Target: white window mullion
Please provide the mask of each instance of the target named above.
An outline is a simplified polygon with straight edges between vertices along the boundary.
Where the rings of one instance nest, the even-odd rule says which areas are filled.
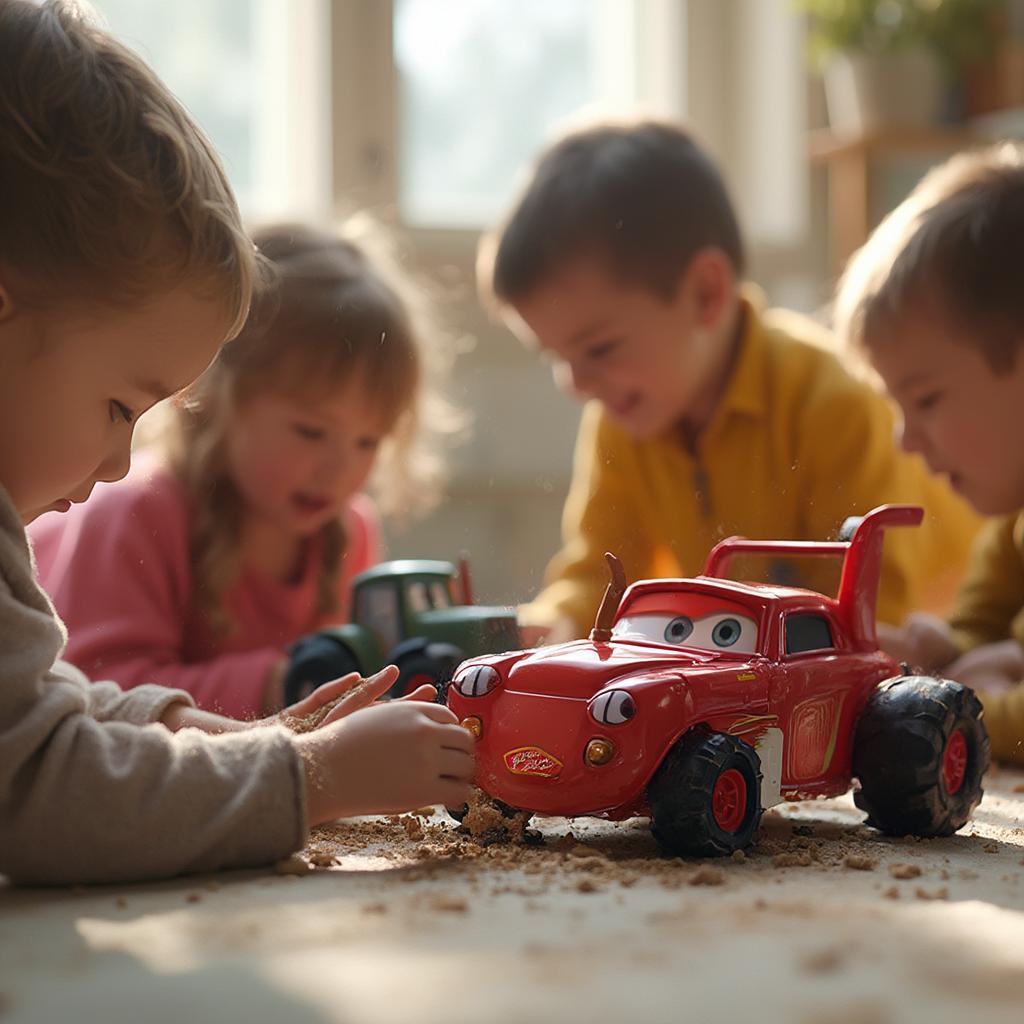
[[[327,0],[257,0],[257,15],[254,23],[256,66],[260,69],[258,98],[255,107],[259,128],[252,136],[253,184],[252,206],[262,220],[283,217],[322,218],[330,209],[330,47]]]

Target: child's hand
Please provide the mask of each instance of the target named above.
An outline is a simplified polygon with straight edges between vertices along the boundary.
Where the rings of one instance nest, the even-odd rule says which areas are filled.
[[[367,687],[376,686],[386,673],[389,681],[384,690],[394,682],[397,677],[397,669],[393,674],[389,670],[394,666],[389,666],[380,672],[364,680],[358,672],[352,672],[317,687],[311,694],[283,710],[282,715],[291,718],[307,718],[327,704],[334,702],[348,692],[358,688],[360,694]],[[359,707],[371,702],[375,697],[368,701],[358,703]],[[351,704],[349,710],[355,710],[357,705]],[[349,695],[353,700],[358,695],[353,693]],[[377,691],[377,696],[384,691]],[[365,687],[359,686],[365,682]]]
[[[1004,692],[1021,683],[1024,678],[1024,650],[1017,641],[1010,639],[976,648],[962,655],[946,669],[945,673],[948,677],[973,688],[991,694]]]
[[[396,666],[390,665],[365,680],[354,673],[354,681],[348,687],[339,685],[353,676],[336,681],[339,687],[337,691],[328,693],[325,701],[321,701],[318,707],[349,689],[352,691],[327,714],[321,724],[321,728],[345,717],[356,711],[369,706],[385,694],[396,682],[400,673]],[[424,701],[433,702],[437,695],[435,686],[424,684],[411,693],[404,695],[399,701]],[[320,692],[334,687],[336,683],[328,683],[318,689],[306,700],[313,700]]]
[[[438,803],[455,807],[467,801],[473,770],[473,739],[448,708],[422,701],[396,701],[352,711],[343,719],[295,738],[306,765],[307,818],[310,826],[340,817],[377,813],[395,813]]]
[[[939,670],[948,665],[960,655],[960,650],[954,642],[948,625],[938,617],[925,613],[911,613],[900,628],[881,623],[877,625],[878,646],[896,660],[927,671]]]

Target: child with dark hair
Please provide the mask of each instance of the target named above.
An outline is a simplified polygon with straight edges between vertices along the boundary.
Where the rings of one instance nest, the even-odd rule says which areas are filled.
[[[909,609],[953,593],[978,522],[966,504],[916,458],[892,450],[893,415],[884,399],[843,367],[827,332],[799,314],[765,309],[761,293],[744,281],[745,259],[740,229],[723,181],[713,162],[685,132],[669,123],[605,124],[568,135],[543,154],[522,197],[499,230],[484,241],[480,261],[481,286],[522,341],[552,363],[556,380],[586,404],[577,442],[574,475],[563,518],[564,547],[548,568],[548,587],[521,611],[523,624],[558,640],[581,635],[590,627],[606,582],[605,550],[617,552],[631,578],[698,573],[711,546],[730,533],[762,538],[820,539],[833,534],[845,517],[886,502],[920,503],[928,510],[923,528],[887,538],[878,608],[881,620],[898,623]],[[827,589],[831,582],[814,567],[746,566],[743,574]]]
[[[1024,396],[1024,292],[1019,281],[1024,252],[1024,146],[1006,144],[956,156],[926,176],[911,196],[888,217],[850,263],[837,292],[837,324],[846,340],[865,353],[903,412],[902,446],[920,455],[980,512],[994,517],[979,534],[970,568],[947,623],[922,613],[911,616],[901,629],[880,632],[883,645],[896,657],[974,687],[982,700],[993,757],[1024,764],[1024,511],[1024,453],[1018,440]]]

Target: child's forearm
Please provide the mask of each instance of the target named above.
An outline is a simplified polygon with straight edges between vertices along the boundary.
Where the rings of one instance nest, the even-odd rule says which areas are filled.
[[[173,733],[185,728],[195,728],[207,733],[216,734],[247,729],[252,727],[255,723],[242,721],[192,707],[180,701],[169,706],[159,721]]]

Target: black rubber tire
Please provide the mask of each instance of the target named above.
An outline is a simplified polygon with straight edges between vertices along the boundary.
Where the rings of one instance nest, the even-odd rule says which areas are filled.
[[[468,804],[464,804],[457,807],[446,806],[445,810],[451,818],[460,823],[462,822],[469,809]]]
[[[762,812],[760,801],[761,769],[759,757],[750,745],[735,737],[712,731],[701,725],[681,737],[662,762],[648,787],[648,801],[652,818],[652,832],[659,845],[669,854],[683,856],[724,856],[749,845],[759,824]],[[720,776],[731,769],[739,771],[746,785],[746,807],[741,823],[732,831],[724,831],[716,822],[712,809],[712,796]]]
[[[872,694],[858,722],[853,746],[852,773],[861,786],[854,794],[855,805],[868,813],[867,823],[888,835],[944,836],[952,834],[965,825],[983,795],[982,779],[990,764],[989,739],[981,718],[983,708],[971,689],[953,681],[924,676],[905,676],[885,682]],[[966,766],[961,784],[954,794],[948,791],[943,776],[943,760],[952,734],[959,729],[966,743]]]
[[[291,649],[291,661],[282,683],[285,707],[289,706],[307,697],[321,685],[353,672],[362,674],[362,668],[351,650],[343,641],[321,634],[313,634],[296,642]]]
[[[423,650],[401,657],[396,663],[400,671],[399,678],[386,694],[387,698],[394,699],[405,695],[410,681],[417,676],[428,676],[436,690],[435,703],[444,703],[447,686],[463,658],[450,655],[437,659]]]

